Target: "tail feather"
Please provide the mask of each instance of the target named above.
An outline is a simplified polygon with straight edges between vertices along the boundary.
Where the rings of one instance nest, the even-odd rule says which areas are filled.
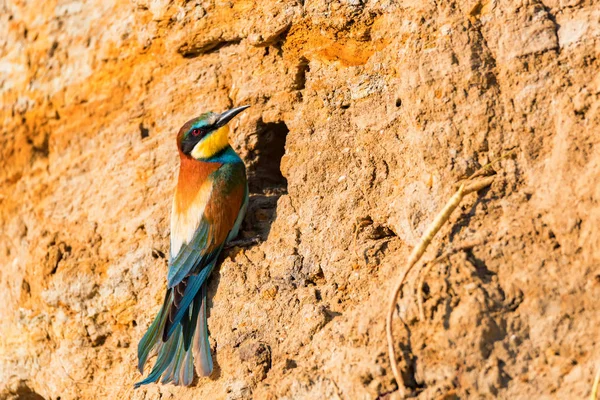
[[[174,339],[176,343],[177,343],[172,355],[172,358],[167,365],[165,369],[157,374],[157,378],[160,378],[162,375],[161,383],[167,383],[173,381],[173,374],[174,370],[178,364],[179,350],[180,350],[179,341]]]
[[[206,305],[207,291],[206,285],[203,285],[200,290],[199,296],[201,301],[198,308],[199,310],[199,314],[196,323],[196,329],[193,342],[194,365],[199,376],[208,376],[212,373],[213,365],[208,336]]]
[[[185,356],[184,361],[180,370],[180,379],[184,386],[188,386],[192,383],[194,376],[194,371],[193,358],[192,351],[185,351]]]
[[[138,346],[138,368],[143,375],[144,366],[150,353],[155,346],[158,338],[162,335],[168,314],[167,312],[171,299],[171,294],[172,290],[168,289],[166,293],[162,308],[139,343]]]
[[[178,346],[173,360],[167,369],[163,374],[162,383],[167,383],[172,382],[176,385],[183,385],[187,386],[191,384],[193,380],[193,368],[188,368],[192,363],[191,356],[192,358],[191,351],[184,351],[182,338],[180,335],[178,342]]]
[[[134,387],[137,388],[142,385],[155,382],[158,380],[163,373],[169,366],[173,360],[179,340],[179,330],[176,330],[176,333],[165,343],[158,343],[158,358],[151,372],[147,378],[135,384]]]
[[[199,314],[201,307],[203,297],[202,293],[202,289],[200,289],[200,293],[196,295],[192,304],[192,311],[189,319],[183,319],[182,324],[184,344],[184,348],[186,351],[189,350],[192,342],[192,339],[196,330],[197,322]],[[207,287],[204,284],[203,287]]]
[[[171,382],[176,385],[191,385],[194,375],[194,364],[199,376],[209,376],[213,368],[206,319],[206,301],[207,291],[205,282],[200,287],[192,302],[175,327],[168,327],[169,313],[175,300],[175,293],[171,288],[167,292],[163,306],[138,346],[139,369],[143,373],[144,365],[151,353],[157,353],[158,357],[148,377],[134,385],[136,389],[142,385],[159,381],[166,383]],[[164,342],[163,335],[167,329],[172,330],[172,334]]]

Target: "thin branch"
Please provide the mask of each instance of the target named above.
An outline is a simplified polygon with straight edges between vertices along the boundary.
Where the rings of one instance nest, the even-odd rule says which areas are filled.
[[[389,305],[386,321],[386,332],[387,336],[389,357],[393,373],[398,386],[398,390],[401,397],[405,396],[405,390],[397,364],[395,351],[392,325],[393,317],[398,297],[407,275],[422,256],[431,242],[433,238],[449,218],[465,196],[473,192],[478,191],[492,184],[494,177],[492,176],[467,184],[465,183],[461,184],[458,190],[446,204],[440,213],[439,213],[423,235],[418,245],[414,248],[409,257],[406,268],[397,283],[393,291]]]
[[[594,380],[594,381],[590,398],[590,400],[596,400],[598,399],[597,394],[598,396],[598,392],[600,381],[600,368],[599,366]]]
[[[472,180],[480,176],[482,176],[489,173],[489,172],[493,172],[492,166],[496,163],[500,161],[508,158],[515,154],[515,150],[512,150],[483,166],[470,176],[466,179],[468,180]]]

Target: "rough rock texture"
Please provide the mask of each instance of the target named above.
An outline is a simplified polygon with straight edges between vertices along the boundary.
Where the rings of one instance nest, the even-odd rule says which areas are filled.
[[[494,165],[499,175],[491,188],[469,197],[432,245],[424,259],[465,243],[478,243],[430,269],[423,290],[426,321],[417,320],[412,274],[399,308],[406,321],[395,326],[405,385],[419,398],[581,398],[588,396],[600,353],[600,96],[600,8],[593,0],[475,0],[431,2],[417,0],[211,1],[127,0],[94,1],[0,1],[0,303],[0,399],[153,399],[157,398],[368,399],[397,397],[386,350],[384,316],[391,287],[414,244],[462,178],[509,151],[514,155]],[[174,136],[183,122],[206,110],[220,111],[242,103],[253,106],[234,121],[231,140],[250,168],[252,199],[242,235],[262,238],[257,246],[229,250],[211,280],[209,327],[217,371],[189,388],[151,385],[134,391],[136,347],[163,299],[168,248],[170,199],[178,167]]]

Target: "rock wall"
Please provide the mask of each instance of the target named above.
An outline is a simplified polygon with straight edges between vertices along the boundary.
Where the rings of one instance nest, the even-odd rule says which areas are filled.
[[[498,175],[492,187],[468,198],[424,255],[426,260],[468,242],[476,245],[432,267],[423,287],[426,320],[418,321],[412,273],[399,308],[407,324],[395,322],[404,383],[417,398],[582,398],[589,395],[600,356],[600,184],[600,66],[600,7],[592,0],[393,1],[389,0],[225,1],[113,0],[108,1],[10,0],[0,3],[0,188],[0,399],[154,399],[158,398],[297,399],[390,399],[398,396],[387,355],[383,321],[390,291],[412,247],[463,177],[510,151],[514,155],[493,165]],[[136,346],[162,301],[167,263],[170,201],[177,171],[176,132],[185,121],[207,110],[221,111],[243,103],[253,106],[233,122],[231,141],[248,165],[252,196],[242,235],[262,238],[257,246],[229,250],[211,279],[209,327],[217,371],[189,388],[153,385],[136,390]]]

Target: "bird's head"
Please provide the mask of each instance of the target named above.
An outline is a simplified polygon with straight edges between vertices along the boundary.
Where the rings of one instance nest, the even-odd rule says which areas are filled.
[[[227,123],[238,114],[250,106],[240,106],[219,114],[212,112],[205,113],[185,123],[178,133],[177,140],[178,147],[181,152],[186,155],[198,159],[208,159],[212,157],[228,146],[228,128]]]

